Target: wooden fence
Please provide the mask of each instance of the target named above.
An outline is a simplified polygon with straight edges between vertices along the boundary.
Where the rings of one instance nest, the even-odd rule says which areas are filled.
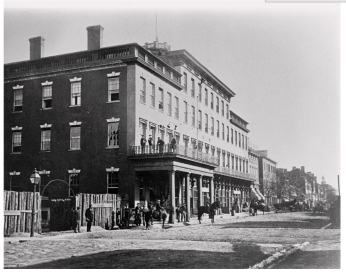
[[[50,220],[49,227],[50,231],[55,231],[70,230],[72,227],[72,217],[73,219],[72,211],[79,207],[80,207],[81,217],[81,226],[86,226],[85,212],[89,207],[90,204],[92,204],[92,209],[94,216],[92,226],[100,226],[104,228],[108,221],[108,226],[111,226],[112,222],[112,211],[116,212],[116,209],[120,207],[120,201],[117,201],[117,195],[113,194],[89,194],[81,193],[68,199],[61,199],[51,200],[50,209]]]
[[[33,192],[26,192],[4,191],[4,234],[9,235],[14,233],[18,233],[31,232],[32,205],[33,203]],[[41,233],[41,199],[39,193],[35,193],[35,207],[34,232]]]

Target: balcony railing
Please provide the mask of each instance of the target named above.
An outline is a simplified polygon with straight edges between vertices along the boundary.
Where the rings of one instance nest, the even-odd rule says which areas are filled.
[[[219,173],[224,174],[230,175],[234,177],[244,178],[247,179],[256,180],[256,176],[253,174],[240,172],[229,168],[227,167],[218,166],[214,171]]]
[[[140,146],[129,146],[128,156],[136,156],[137,159],[142,157],[146,158],[151,157],[163,157],[180,156],[184,158],[191,159],[204,163],[208,163],[214,165],[218,165],[218,161],[217,157],[207,154],[191,148],[180,145],[176,145],[174,146],[170,144],[163,144],[165,145]]]

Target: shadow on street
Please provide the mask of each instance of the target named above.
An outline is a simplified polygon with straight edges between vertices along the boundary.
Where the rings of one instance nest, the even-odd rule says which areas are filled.
[[[184,269],[237,269],[245,269],[269,257],[269,255],[263,253],[258,245],[250,244],[236,244],[234,247],[234,252],[227,253],[189,250],[157,250],[137,249],[112,251],[82,256],[73,257],[24,267],[20,268],[33,269],[85,269],[89,268],[108,269],[114,268],[119,269],[165,269],[169,268]]]

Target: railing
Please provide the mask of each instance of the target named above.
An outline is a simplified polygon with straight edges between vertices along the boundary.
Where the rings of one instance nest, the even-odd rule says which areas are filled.
[[[166,144],[162,145],[156,145],[148,146],[150,145],[142,146],[130,146],[128,152],[128,156],[148,157],[149,156],[163,156],[178,155],[187,158],[197,160],[201,162],[209,163],[214,165],[218,165],[218,161],[217,157],[201,152],[191,148],[180,145],[176,145],[174,146],[170,144]]]
[[[218,166],[214,171],[217,172],[233,176],[243,178],[249,179],[256,180],[255,174],[245,173],[231,169],[227,167]]]

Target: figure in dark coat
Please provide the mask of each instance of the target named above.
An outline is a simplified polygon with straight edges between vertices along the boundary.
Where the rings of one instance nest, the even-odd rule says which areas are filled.
[[[153,146],[152,148],[153,142],[153,140],[151,135],[149,135],[148,141],[149,149],[149,153],[152,153],[153,151]]]
[[[146,213],[145,211],[145,216],[146,230],[150,229],[149,228],[149,222],[151,221],[152,224],[153,209],[152,206]]]
[[[145,149],[146,139],[145,140],[144,135],[141,135],[140,146],[141,144],[141,153],[144,154],[145,153]]]
[[[80,219],[81,221],[80,212],[80,207],[76,207],[78,208],[74,211],[74,232],[77,233],[77,229],[79,234],[80,232]]]
[[[171,140],[171,147],[173,153],[176,149],[176,139],[173,137]]]
[[[159,153],[163,153],[164,141],[159,138],[161,137],[158,137],[157,144],[158,150],[159,148]]]
[[[85,215],[87,223],[87,232],[91,232],[91,227],[93,219],[92,205],[90,204],[88,209],[86,210]]]

